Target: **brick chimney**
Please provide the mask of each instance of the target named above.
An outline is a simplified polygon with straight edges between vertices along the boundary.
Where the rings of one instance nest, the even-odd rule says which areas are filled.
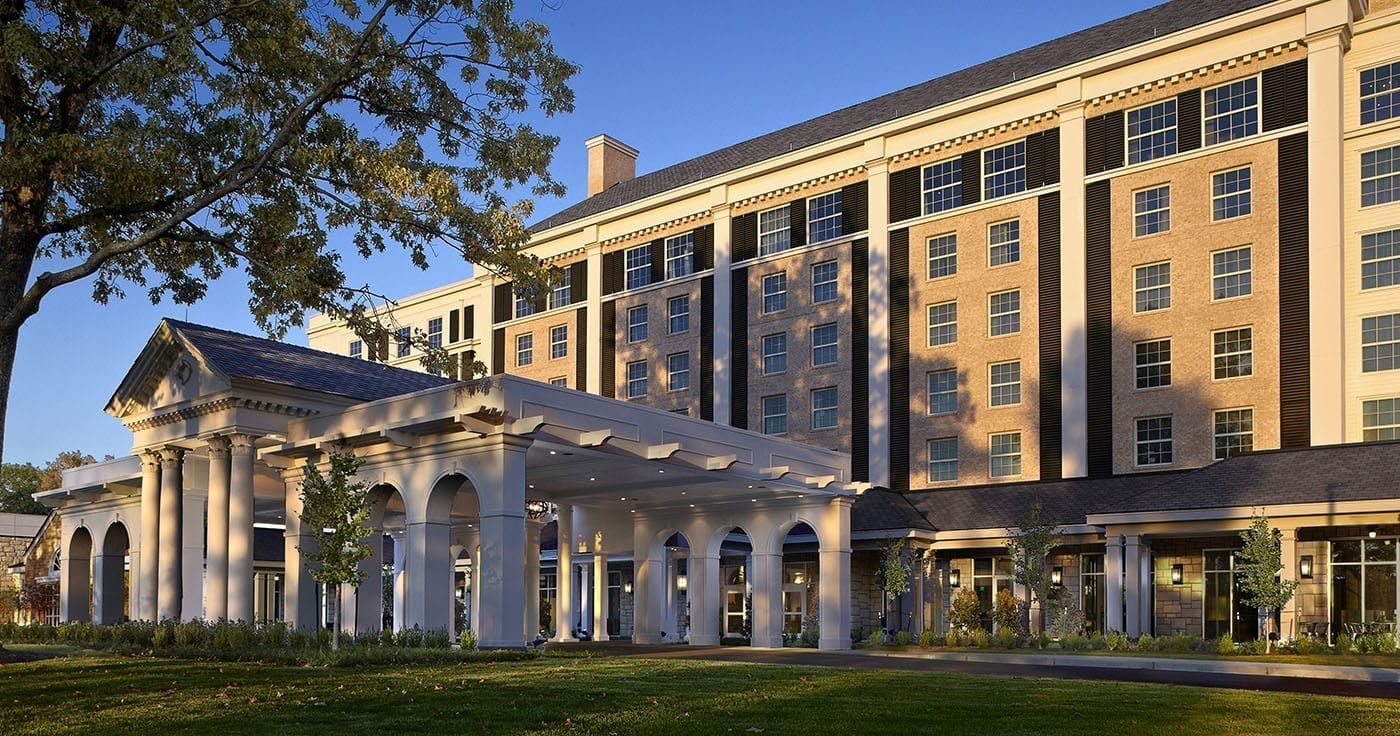
[[[590,197],[599,193],[615,184],[634,178],[636,161],[639,154],[637,150],[605,134],[601,134],[585,141],[588,153],[588,193]]]

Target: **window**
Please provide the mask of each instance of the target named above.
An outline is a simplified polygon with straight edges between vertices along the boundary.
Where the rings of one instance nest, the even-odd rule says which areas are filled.
[[[1137,418],[1135,443],[1136,451],[1136,465],[1143,466],[1169,464],[1173,462],[1172,417],[1168,416]]]
[[[648,370],[646,361],[636,361],[627,363],[627,395],[629,399],[641,398],[647,396]]]
[[[1400,170],[1396,167],[1400,159],[1400,146],[1385,148],[1361,153],[1361,169],[1362,207],[1385,204],[1394,201],[1400,193]]]
[[[549,384],[553,386],[568,388],[568,380],[567,376],[557,376],[549,379]]]
[[[532,315],[537,311],[534,299],[534,295],[533,291],[527,290],[516,290],[514,293],[514,310],[515,318],[520,318]]]
[[[1019,289],[995,294],[989,295],[989,336],[998,336],[1014,334],[1020,332],[1020,300]]]
[[[694,244],[693,233],[685,233],[685,234],[669,238],[664,241],[665,253],[665,279],[672,279],[687,276],[694,272]]]
[[[626,288],[630,289],[645,286],[651,284],[651,254],[650,245],[648,244],[627,249],[624,254]]]
[[[1134,210],[1134,236],[1139,237],[1170,231],[1170,186],[1165,185],[1133,192]]]
[[[668,299],[668,330],[671,335],[687,332],[689,328],[690,304],[690,299],[689,294]]]
[[[838,190],[808,199],[808,243],[816,243],[842,236],[842,191]]]
[[[1212,254],[1212,299],[1219,300],[1247,296],[1252,293],[1252,254],[1250,246],[1245,246],[1216,252]]]
[[[957,233],[948,234],[934,237],[928,240],[928,279],[934,279],[952,276],[957,273]]]
[[[1362,318],[1362,330],[1363,360],[1362,369],[1365,373],[1400,369],[1400,312]]]
[[[838,273],[837,262],[833,260],[815,264],[812,268],[812,300],[814,304],[835,301],[838,296],[838,287],[837,283]]]
[[[784,272],[765,275],[762,280],[763,314],[769,314],[785,310],[787,305],[786,300],[786,276]]]
[[[428,332],[427,336],[428,342],[430,348],[441,348],[442,344],[443,322],[442,318],[433,318],[428,321]]]
[[[1400,397],[1387,398],[1363,401],[1363,440],[1368,442],[1400,439]]]
[[[1361,124],[1367,124],[1382,121],[1400,114],[1400,96],[1395,95],[1395,86],[1400,80],[1400,61],[1361,71],[1360,80],[1361,112]]]
[[[932,305],[928,309],[929,341],[929,347],[957,343],[957,305],[955,301]]]
[[[1161,339],[1135,343],[1135,389],[1147,389],[1171,386],[1171,339]]]
[[[406,357],[411,355],[412,349],[410,338],[410,328],[404,327],[395,330],[395,337],[397,344],[397,357]]]
[[[648,305],[640,305],[629,309],[627,314],[628,318],[628,342],[633,343],[646,340],[648,336]]]
[[[938,162],[922,168],[922,213],[926,215],[940,212],[960,206],[962,202],[962,182],[961,157]]]
[[[935,415],[955,413],[958,409],[958,379],[956,369],[941,369],[927,373],[929,414]]]
[[[1219,221],[1249,215],[1252,210],[1252,173],[1249,167],[1212,174],[1212,220]]]
[[[1213,335],[1214,377],[1217,380],[1248,376],[1252,375],[1252,327],[1243,327],[1214,332]]]
[[[983,185],[984,199],[988,200],[1018,193],[1026,189],[1026,166],[1025,141],[1021,140],[1014,143],[983,151]]]
[[[767,435],[778,435],[787,433],[787,404],[785,394],[762,397],[762,423],[763,433]]]
[[[992,407],[1016,405],[1020,403],[1021,399],[1020,388],[1020,360],[991,364],[989,371],[990,375],[990,403]]]
[[[1249,408],[1221,410],[1214,412],[1214,458],[1219,460],[1252,451],[1253,429],[1253,410]]]
[[[1019,225],[1019,219],[1006,222],[993,224],[988,229],[988,258],[989,266],[998,266],[1018,262],[1020,254]]]
[[[668,379],[668,391],[677,391],[688,389],[689,385],[690,356],[689,351],[668,355],[667,359]]]
[[[1135,312],[1140,313],[1165,309],[1171,307],[1171,267],[1169,262],[1138,266],[1135,270]]]
[[[349,343],[349,356],[356,359],[361,359],[363,356],[363,341],[359,340],[354,340]]]
[[[1177,150],[1177,100],[1175,98],[1127,111],[1127,144],[1128,164],[1135,164],[1175,154]]]
[[[531,365],[533,361],[533,335],[532,333],[518,335],[516,339],[516,364],[521,367]]]
[[[811,329],[812,351],[812,363],[813,367],[827,366],[836,364],[838,356],[838,342],[837,325],[833,323],[815,327]]]
[[[791,236],[790,223],[790,206],[785,205],[758,213],[759,255],[765,255],[785,251],[790,247]]]
[[[569,305],[572,300],[571,295],[572,283],[572,268],[563,268],[561,281],[554,286],[549,295],[548,302],[548,309],[554,309],[561,308]]]
[[[763,374],[767,375],[786,372],[786,333],[779,333],[762,337],[762,356]]]
[[[1258,77],[1252,77],[1205,90],[1204,99],[1203,127],[1205,136],[1205,145],[1209,146],[1257,134],[1259,121]]]
[[[558,325],[550,328],[550,355],[551,359],[559,359],[568,356],[568,329],[567,325]]]
[[[990,436],[989,446],[990,450],[990,475],[994,478],[1019,476],[1021,472],[1021,433],[1018,431],[994,434]]]
[[[812,421],[812,430],[833,429],[837,427],[838,412],[837,408],[838,394],[836,387],[828,387],[811,391]]]
[[[1382,232],[1370,233],[1362,236],[1362,289],[1380,288],[1400,284],[1400,229]]]
[[[958,441],[956,437],[932,439],[928,441],[929,477],[929,482],[939,482],[954,481],[958,479]]]

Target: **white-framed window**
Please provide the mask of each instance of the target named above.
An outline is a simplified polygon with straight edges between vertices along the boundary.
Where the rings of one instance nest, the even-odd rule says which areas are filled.
[[[689,388],[690,352],[673,353],[667,356],[668,386],[669,391],[681,391]]]
[[[1020,333],[1020,293],[1018,289],[989,295],[988,304],[988,321],[989,335],[993,337]]]
[[[1363,441],[1370,442],[1400,439],[1400,396],[1362,401]]]
[[[816,304],[835,301],[839,295],[837,280],[838,276],[838,266],[835,260],[817,263],[812,266],[812,302]]]
[[[694,240],[693,233],[685,233],[680,235],[666,238],[664,242],[665,256],[665,278],[669,280],[690,275],[694,272]]]
[[[1244,246],[1212,252],[1212,299],[1217,301],[1252,295],[1252,247]]]
[[[1213,415],[1214,433],[1214,456],[1217,461],[1233,456],[1252,452],[1253,436],[1253,408],[1248,408],[1216,410]]]
[[[1400,284],[1400,229],[1364,234],[1361,241],[1361,259],[1362,289],[1383,288]]]
[[[1247,326],[1217,331],[1212,334],[1213,350],[1213,375],[1216,380],[1252,376],[1252,328]]]
[[[651,250],[650,243],[627,249],[624,253],[625,283],[627,289],[643,287],[651,284]]]
[[[928,276],[930,280],[957,275],[957,233],[948,233],[929,238],[927,242],[928,266]]]
[[[410,336],[411,332],[410,328],[406,327],[395,329],[395,337],[397,345],[397,357],[401,358],[410,356],[412,352],[412,348]]]
[[[1400,146],[1393,146],[1361,153],[1361,207],[1374,206],[1389,203],[1400,197]]]
[[[1204,145],[1209,146],[1254,135],[1259,132],[1259,110],[1258,77],[1250,77],[1205,90],[1203,118]]]
[[[1177,152],[1177,99],[1171,98],[1160,102],[1129,110],[1126,115],[1126,136],[1128,164],[1135,164],[1172,155]]]
[[[1141,466],[1164,465],[1173,463],[1173,438],[1172,415],[1138,418],[1135,422],[1135,443],[1136,465]]]
[[[673,335],[687,332],[689,328],[690,306],[690,295],[683,295],[668,299],[668,333]]]
[[[1019,359],[998,363],[994,363],[989,366],[989,391],[990,405],[994,407],[1015,405],[1021,402],[1021,368]]]
[[[430,348],[441,348],[443,341],[443,321],[441,317],[428,320],[427,340]]]
[[[1394,370],[1400,367],[1400,312],[1362,318],[1362,369],[1364,373]]]
[[[1170,207],[1170,185],[1161,185],[1133,192],[1134,220],[1134,237],[1141,237],[1169,231],[1171,218]]]
[[[763,397],[761,401],[762,413],[762,429],[764,435],[779,435],[787,433],[787,398],[784,394]]]
[[[649,325],[648,306],[644,304],[629,308],[627,313],[628,323],[628,342],[633,343],[648,340]]]
[[[1135,373],[1135,388],[1140,390],[1171,386],[1172,380],[1171,338],[1165,338],[1134,343]]]
[[[983,151],[983,200],[989,200],[1022,192],[1026,189],[1026,162],[1025,139]]]
[[[785,251],[790,247],[791,239],[791,209],[789,204],[759,212],[757,216],[759,245],[759,255],[765,255]]]
[[[950,301],[928,306],[929,339],[927,344],[931,347],[948,344],[953,344],[957,342],[957,301]]]
[[[813,430],[833,429],[837,427],[838,415],[838,392],[836,387],[826,387],[813,390],[811,394],[811,402],[812,412],[811,425]]]
[[[1212,220],[1219,221],[1249,215],[1252,211],[1252,167],[1244,167],[1212,174]]]
[[[567,357],[568,353],[568,329],[567,325],[557,325],[550,328],[550,355],[551,359],[558,359]]]
[[[568,380],[567,376],[558,376],[549,379],[549,384],[553,386],[568,388]]]
[[[816,326],[811,329],[812,361],[812,367],[835,365],[838,358],[838,338],[837,325],[832,323]]]
[[[516,336],[516,366],[521,367],[533,364],[533,333],[527,333]]]
[[[988,227],[988,265],[992,267],[1019,262],[1020,258],[1020,224],[1018,219],[993,224]]]
[[[761,341],[763,374],[768,375],[786,372],[787,365],[786,333],[777,333],[762,337]]]
[[[514,290],[514,314],[517,319],[532,315],[536,312],[535,293],[531,290]]]
[[[1387,120],[1400,114],[1400,95],[1396,95],[1396,88],[1400,81],[1400,62],[1393,62],[1360,71],[1360,96],[1361,106],[1360,123],[1367,124]]]
[[[989,438],[990,474],[992,478],[1013,477],[1021,475],[1021,435],[1019,431],[992,434]]]
[[[1165,309],[1171,307],[1171,265],[1169,261],[1135,267],[1134,280],[1134,312],[1141,313]]]
[[[362,359],[363,355],[363,340],[354,340],[349,343],[349,357],[357,359]]]
[[[548,308],[552,310],[568,306],[572,300],[572,268],[562,268],[562,275],[559,282],[554,285],[548,297]]]
[[[808,212],[808,243],[817,243],[842,236],[842,190],[837,190],[807,200]]]
[[[927,215],[962,206],[962,180],[961,157],[956,157],[924,166],[921,171],[922,187],[922,214]]]
[[[765,315],[785,310],[787,306],[786,295],[786,276],[785,271],[766,275],[762,279],[762,310]]]
[[[931,415],[952,414],[958,412],[958,377],[956,369],[949,368],[931,371],[927,373],[928,396],[928,412]]]
[[[927,442],[929,463],[928,476],[930,482],[941,482],[956,481],[958,477],[958,440],[955,436],[931,439]]]
[[[629,399],[643,398],[647,395],[648,387],[648,371],[647,360],[628,362],[626,367],[627,383],[627,395]]]

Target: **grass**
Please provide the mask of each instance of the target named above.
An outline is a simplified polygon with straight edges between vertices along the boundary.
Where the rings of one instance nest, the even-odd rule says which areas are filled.
[[[1307,664],[1345,667],[1400,668],[1400,654],[1297,654],[1273,652],[1267,655],[1243,654],[1222,655],[1214,653],[1195,652],[1116,650],[1070,650],[1053,647],[1048,649],[1020,648],[1015,649],[937,646],[924,648],[914,645],[902,647],[883,645],[876,647],[861,647],[873,651],[912,654],[936,652],[941,653],[984,653],[1022,655],[1105,657],[1127,657],[1157,659],[1180,659],[1279,664]]]
[[[1400,732],[1400,702],[1142,684],[797,667],[677,660],[541,658],[533,661],[396,667],[328,668],[119,657],[71,650],[59,658],[0,666],[0,734],[202,733],[256,734],[334,733],[338,736],[393,733],[544,734],[885,734],[936,733],[1077,734],[1087,733],[1180,734],[1371,734]]]

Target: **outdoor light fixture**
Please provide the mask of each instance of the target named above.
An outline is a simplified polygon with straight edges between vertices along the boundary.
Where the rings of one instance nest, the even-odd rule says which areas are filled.
[[[631,581],[623,583],[623,592],[629,595],[631,595],[633,591],[633,585]]]
[[[1062,586],[1063,576],[1063,571],[1062,567],[1057,566],[1052,568],[1051,575],[1051,584],[1056,587]]]
[[[676,585],[677,589],[682,591],[687,590],[688,582],[687,575],[682,573],[676,576]]]
[[[1299,568],[1299,576],[1303,579],[1312,579],[1313,575],[1313,555],[1304,555],[1300,557]]]
[[[553,510],[552,504],[548,502],[540,500],[528,499],[525,504],[525,510],[528,517],[533,520],[538,520],[542,518]]]
[[[960,569],[951,569],[949,573],[949,586],[955,588],[960,587]]]
[[[805,584],[805,575],[800,572],[795,572],[793,578],[793,583],[799,585]]]
[[[1179,585],[1183,583],[1184,573],[1184,566],[1181,564],[1174,564],[1171,569],[1171,583],[1174,585]]]
[[[1369,526],[1367,529],[1367,536],[1372,539],[1376,538],[1377,534],[1377,530],[1375,526]]]

